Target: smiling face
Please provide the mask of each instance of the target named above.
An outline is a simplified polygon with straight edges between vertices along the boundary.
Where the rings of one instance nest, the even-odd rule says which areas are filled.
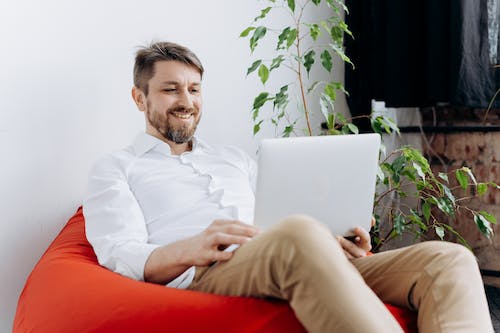
[[[173,150],[185,151],[189,149],[189,145],[201,117],[202,100],[201,89],[201,73],[194,67],[178,61],[159,61],[154,64],[154,74],[148,82],[148,95],[135,86],[132,91],[133,97],[139,109],[145,113],[146,121],[146,132],[168,143]]]

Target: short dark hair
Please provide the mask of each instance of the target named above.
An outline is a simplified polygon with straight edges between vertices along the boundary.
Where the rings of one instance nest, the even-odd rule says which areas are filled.
[[[178,61],[187,64],[196,68],[202,77],[203,75],[204,69],[199,59],[192,51],[185,47],[171,42],[152,42],[149,46],[140,48],[136,53],[133,76],[134,85],[148,95],[148,82],[154,75],[154,67],[156,62],[161,61]]]

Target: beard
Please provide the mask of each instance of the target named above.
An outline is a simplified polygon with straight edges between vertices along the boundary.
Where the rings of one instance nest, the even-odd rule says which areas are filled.
[[[167,110],[166,115],[159,112],[153,111],[152,112],[149,106],[146,115],[151,126],[155,128],[164,138],[177,144],[182,144],[190,141],[193,137],[200,119],[200,113],[195,111],[194,109],[189,109],[181,107],[173,108]],[[169,115],[173,112],[179,112],[192,113],[193,118],[194,117],[198,116],[191,125],[176,125],[169,119]]]

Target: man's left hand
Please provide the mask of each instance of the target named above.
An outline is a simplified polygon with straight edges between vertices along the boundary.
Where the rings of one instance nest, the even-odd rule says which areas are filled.
[[[353,242],[341,236],[337,236],[337,240],[343,249],[345,254],[348,259],[353,259],[363,257],[367,255],[367,252],[371,250],[371,239],[369,233],[365,229],[360,227],[357,227],[353,230],[355,235]]]

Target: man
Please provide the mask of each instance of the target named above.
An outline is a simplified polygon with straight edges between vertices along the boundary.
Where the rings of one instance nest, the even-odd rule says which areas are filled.
[[[418,324],[420,332],[493,332],[480,274],[474,256],[462,246],[443,242],[427,242],[410,247],[367,256],[370,246],[369,233],[361,228],[355,228],[355,242],[332,236],[322,224],[306,216],[291,216],[264,233],[252,225],[253,219],[255,164],[246,154],[234,147],[209,145],[194,136],[201,114],[202,101],[201,86],[203,68],[199,60],[190,50],[174,43],[160,42],[140,50],[136,56],[132,96],[139,110],[145,114],[146,133],[139,135],[131,146],[107,156],[97,162],[91,173],[84,207],[87,235],[101,264],[114,271],[129,277],[170,286],[220,294],[278,298],[287,300],[306,329],[311,332],[401,332],[399,325],[383,305],[382,301],[418,310]],[[240,247],[233,251],[228,249],[232,244]]]

